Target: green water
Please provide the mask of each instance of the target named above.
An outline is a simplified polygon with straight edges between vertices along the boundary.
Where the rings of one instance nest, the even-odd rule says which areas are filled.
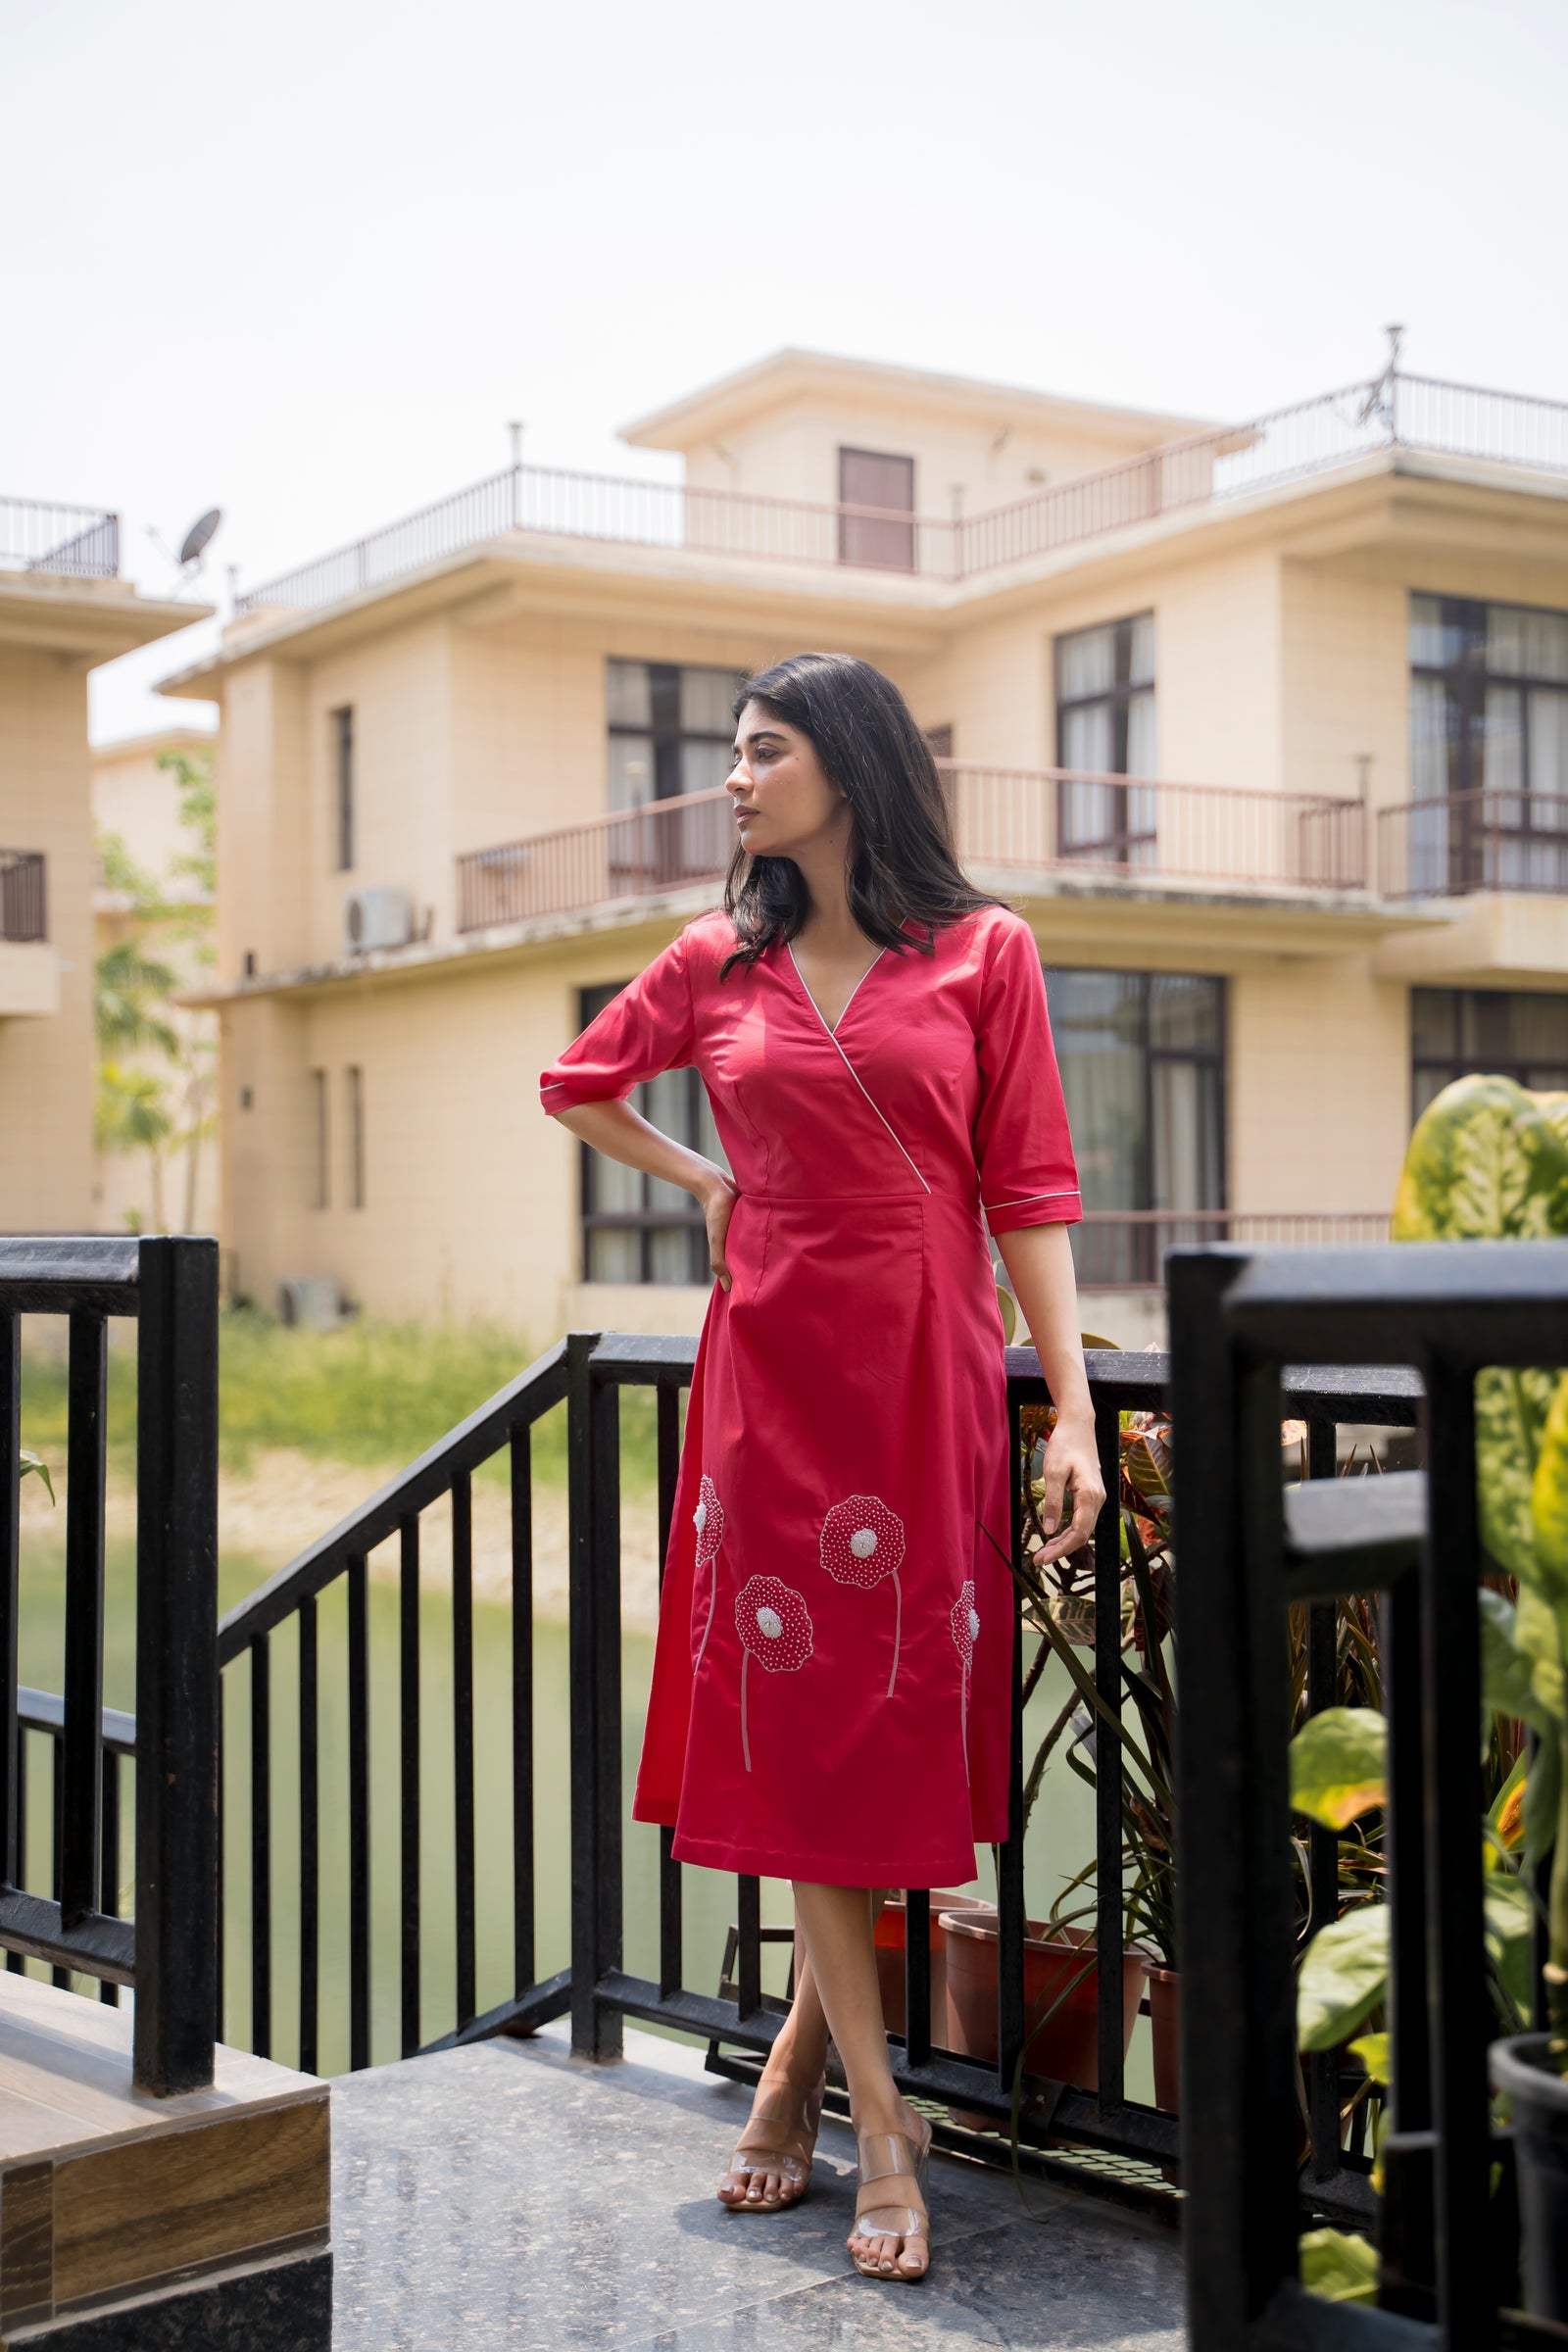
[[[511,1611],[502,1606],[474,1604],[474,1735],[477,1875],[477,2006],[481,2013],[513,1992]],[[421,1597],[421,2038],[434,2039],[455,2025],[451,1608],[444,1592]],[[368,1588],[371,1828],[371,2057],[377,2062],[400,2056],[400,1728],[397,1587],[372,1576]],[[320,1923],[318,2071],[329,2075],[348,2067],[347,1594],[342,1578],[318,1601]],[[542,1619],[534,1624],[534,1813],[536,1975],[544,1979],[569,1958],[569,1813],[567,1639],[565,1626]],[[272,2055],[291,2064],[298,2054],[299,1905],[297,1631],[292,1620],[271,1639]],[[224,2038],[251,2046],[250,1665],[239,1660],[223,1674],[225,1762]],[[653,1640],[628,1632],[622,1642],[625,1968],[658,1978],[658,1831],[630,1821],[629,1807],[653,1661]],[[1037,1915],[1093,1849],[1093,1795],[1072,1774],[1053,1765],[1031,1823],[1027,1896]],[[24,1544],[20,1679],[49,1691],[62,1689],[64,1594],[63,1544],[52,1531]],[[715,1990],[735,1898],[734,1879],[689,1867],[683,1877],[685,1981],[694,1990]],[[134,1556],[130,1545],[112,1546],[106,1566],[105,1704],[130,1709],[134,1699]],[[49,1744],[36,1735],[28,1740],[27,1886],[49,1892]],[[228,1556],[220,1569],[220,1606],[229,1608],[262,1579],[255,1562]],[[1037,1740],[1064,1700],[1066,1681],[1054,1665],[1030,1704]],[[790,1919],[788,1887],[764,1881],[761,1916],[770,1924]],[[128,1910],[131,1849],[129,1773],[122,1800],[123,1908]],[[764,1984],[782,1992],[787,1953],[764,1947]],[[1129,2084],[1136,2097],[1146,2072],[1140,2025]]]

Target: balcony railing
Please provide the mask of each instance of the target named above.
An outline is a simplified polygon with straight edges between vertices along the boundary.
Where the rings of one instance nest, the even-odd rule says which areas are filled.
[[[1366,811],[1360,800],[1165,782],[1058,769],[1023,771],[940,762],[952,795],[960,858],[971,868],[1052,871],[1139,889],[1173,884],[1232,891],[1337,893],[1363,890],[1366,879]],[[726,791],[717,787],[466,855],[458,859],[458,930],[465,933],[722,881],[736,844]]]
[[[1129,1291],[1160,1288],[1164,1284],[1166,1259],[1173,1249],[1217,1243],[1241,1244],[1255,1247],[1339,1247],[1382,1244],[1391,1239],[1391,1220],[1387,1211],[1240,1211],[1220,1208],[1125,1210],[1090,1208],[1071,1231],[1078,1282],[1085,1289]]]
[[[820,504],[670,483],[514,466],[236,599],[236,618],[270,608],[315,609],[383,585],[462,549],[516,531],[769,563],[853,566],[955,581],[1168,513],[1222,503],[1346,466],[1381,450],[1397,448],[1568,474],[1568,405],[1393,372],[1251,419],[1181,439],[972,517],[928,518],[898,511]]]
[[[39,942],[47,938],[46,866],[42,854],[0,850],[0,941],[15,943]]]
[[[1382,894],[1395,898],[1457,897],[1479,892],[1568,896],[1568,796],[1485,789],[1412,803],[1379,812],[1378,870]]]
[[[114,514],[60,504],[0,497],[0,568],[79,577],[114,578],[119,570],[119,517]]]

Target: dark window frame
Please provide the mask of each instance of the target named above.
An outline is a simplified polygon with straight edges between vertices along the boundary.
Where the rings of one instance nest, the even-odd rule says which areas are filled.
[[[639,1174],[640,1208],[633,1209],[600,1209],[596,1200],[598,1171],[603,1161],[589,1145],[579,1143],[579,1221],[581,1236],[581,1279],[586,1283],[629,1279],[633,1284],[668,1287],[708,1286],[712,1280],[705,1215],[694,1200],[689,1210],[655,1208],[649,1205],[649,1189],[656,1180]],[[638,1272],[630,1278],[607,1277],[593,1271],[592,1236],[600,1231],[629,1233],[638,1237]],[[684,1283],[674,1286],[654,1270],[654,1237],[671,1231],[683,1231],[688,1235],[689,1268]],[[695,1067],[672,1074],[684,1081],[685,1133],[675,1139],[695,1149],[707,1094],[700,1074]],[[624,981],[584,988],[578,991],[578,1034],[629,983]],[[649,1116],[647,1087],[638,1087],[628,1099],[645,1116]]]
[[[349,1172],[349,1205],[352,1210],[364,1210],[366,1203],[366,1175],[364,1076],[363,1065],[348,1065],[345,1072],[348,1109]]]
[[[330,1206],[330,1116],[328,1073],[325,1068],[318,1067],[310,1071],[314,1111],[312,1204],[317,1211],[327,1211]]]
[[[1535,1091],[1568,1091],[1568,1058],[1560,1064],[1528,1055],[1493,1053],[1490,1049],[1473,1055],[1465,1054],[1461,1043],[1466,1005],[1496,1004],[1544,994],[1561,999],[1568,992],[1432,988],[1411,990],[1410,1100],[1412,1127],[1438,1090],[1461,1077],[1482,1074],[1507,1077]],[[1417,999],[1434,1000],[1450,999],[1452,1049],[1443,1056],[1417,1049]],[[1439,1087],[1422,1084],[1438,1079]]]
[[[1529,705],[1533,693],[1564,694],[1568,681],[1543,674],[1491,670],[1487,664],[1489,612],[1503,612],[1563,621],[1568,615],[1562,609],[1498,599],[1475,599],[1411,589],[1407,602],[1407,648],[1413,631],[1416,601],[1438,605],[1442,628],[1454,628],[1460,640],[1457,658],[1446,663],[1416,661],[1409,649],[1408,675],[1442,681],[1456,724],[1446,793],[1419,801],[1412,795],[1411,808],[1441,809],[1451,797],[1483,791],[1485,784],[1484,745],[1488,689],[1518,691],[1523,703],[1519,735],[1520,782],[1517,788],[1495,787],[1501,797],[1518,803],[1518,819],[1505,824],[1488,815],[1486,803],[1465,802],[1445,824],[1444,841],[1433,846],[1446,869],[1446,895],[1462,895],[1487,886],[1499,842],[1528,852],[1537,843],[1559,864],[1568,853],[1562,829],[1533,824],[1532,733]]]
[[[334,784],[334,806],[337,872],[354,871],[356,851],[355,706],[337,707],[331,711]]]
[[[610,719],[607,724],[608,737],[651,741],[653,749],[655,802],[683,797],[680,750],[685,743],[718,743],[730,750],[734,741],[732,728],[708,730],[683,727],[680,722],[680,680],[683,670],[727,668],[723,663],[678,663],[649,661],[637,656],[616,656],[612,659],[644,667],[650,678],[651,724],[647,725]],[[734,672],[738,691],[745,673]]]
[[[1106,773],[1128,776],[1130,714],[1134,695],[1155,695],[1157,727],[1157,652],[1155,677],[1135,680],[1132,675],[1134,632],[1140,622],[1155,623],[1154,608],[1143,608],[1137,612],[1057,634],[1053,641],[1053,677],[1056,764],[1059,769],[1070,769],[1065,751],[1066,720],[1073,711],[1108,707],[1111,714],[1111,760]],[[1133,830],[1133,790],[1112,788],[1110,795],[1111,825],[1102,837],[1068,840],[1068,785],[1057,783],[1057,843],[1062,856],[1092,857],[1096,862],[1104,862],[1099,853],[1109,849],[1113,864],[1131,865],[1135,850],[1155,847],[1158,833],[1154,823]],[[1113,685],[1091,694],[1065,696],[1061,684],[1066,647],[1073,641],[1108,629],[1115,630]]]
[[[1212,1072],[1215,1133],[1212,1138],[1217,1199],[1198,1204],[1203,1212],[1223,1212],[1230,1207],[1230,1139],[1228,1054],[1230,1036],[1230,990],[1224,974],[1155,971],[1083,965],[1046,967],[1048,1003],[1054,982],[1080,974],[1140,982],[1137,1048],[1141,1068],[1141,1145],[1136,1171],[1137,1200],[1124,1205],[1129,1212],[1156,1213],[1176,1225],[1186,1212],[1176,1208],[1158,1209],[1154,1200],[1155,1071],[1160,1063],[1194,1064]],[[1112,1268],[1119,1240],[1115,1228],[1074,1227],[1074,1248],[1083,1287],[1114,1287],[1159,1280],[1160,1227],[1128,1228],[1124,1266],[1097,1273],[1099,1260]],[[1153,983],[1165,977],[1205,982],[1214,991],[1215,1040],[1212,1046],[1174,1049],[1152,1042]],[[1193,1239],[1213,1238],[1210,1230],[1195,1232]]]

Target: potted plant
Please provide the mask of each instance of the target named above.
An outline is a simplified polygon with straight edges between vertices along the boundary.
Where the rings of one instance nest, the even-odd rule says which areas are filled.
[[[1492,2046],[1492,2077],[1512,2110],[1518,2174],[1526,2309],[1536,2317],[1568,2323],[1568,1376],[1548,1369],[1483,1371],[1476,1383],[1479,1516],[1484,1548],[1514,1583],[1515,1596],[1486,1589],[1481,1597],[1488,1702],[1527,1722],[1538,1736],[1519,1814],[1519,1847],[1526,1883],[1549,1850],[1552,1860],[1547,1909],[1546,2032],[1511,2034]],[[1568,1095],[1536,1095],[1501,1077],[1460,1079],[1433,1101],[1412,1136],[1396,1200],[1395,1230],[1399,1239],[1534,1238],[1568,1235]]]

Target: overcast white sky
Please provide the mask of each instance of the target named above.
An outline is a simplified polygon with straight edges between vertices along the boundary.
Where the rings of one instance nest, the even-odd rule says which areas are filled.
[[[253,583],[506,463],[506,419],[523,416],[533,462],[643,472],[668,464],[614,442],[619,422],[786,342],[1217,417],[1250,414],[1372,371],[1386,319],[1406,320],[1411,368],[1568,398],[1568,175],[1562,168],[1568,27],[1565,0],[1316,0],[1309,10],[1227,0],[809,0],[766,8],[700,0],[542,7],[496,0],[4,0],[0,35],[6,124],[0,173],[0,491],[118,508],[128,572],[151,590],[171,577],[146,526],[173,541],[208,504],[226,511],[208,578],[220,591],[226,563]],[[200,650],[207,633],[166,642],[97,673],[93,731],[103,740],[195,711],[153,699],[149,683]]]

